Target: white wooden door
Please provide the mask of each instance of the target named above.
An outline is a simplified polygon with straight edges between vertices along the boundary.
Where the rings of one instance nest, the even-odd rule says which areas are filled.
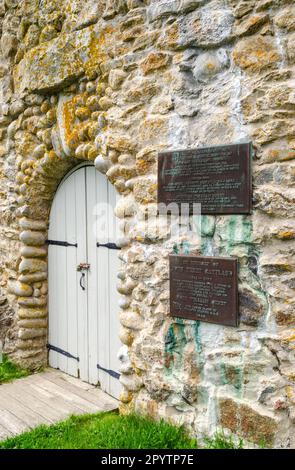
[[[92,166],[86,166],[73,171],[62,183],[57,192],[52,206],[48,239],[49,283],[49,365],[92,384],[99,384],[104,391],[117,398],[120,392],[118,352],[121,345],[119,339],[119,319],[118,294],[116,288],[119,266],[118,249],[116,249],[117,229],[117,220],[114,215],[114,211],[117,195],[112,185]],[[84,264],[82,271],[76,271],[80,263]]]

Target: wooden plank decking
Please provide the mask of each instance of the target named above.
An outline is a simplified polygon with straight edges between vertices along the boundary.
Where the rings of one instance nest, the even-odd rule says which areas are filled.
[[[41,424],[52,424],[63,420],[72,415],[79,415],[87,413],[93,413],[113,410],[118,407],[118,401],[103,392],[99,389],[78,379],[69,376],[57,370],[48,368],[43,372],[20,379],[10,383],[0,385],[0,440],[16,435],[33,428]]]

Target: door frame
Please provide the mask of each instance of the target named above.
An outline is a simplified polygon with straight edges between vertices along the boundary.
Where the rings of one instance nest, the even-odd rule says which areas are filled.
[[[70,177],[74,175],[74,173],[81,170],[85,170],[84,175],[85,173],[85,184],[87,180],[86,174],[88,174],[87,172],[87,168],[92,168],[95,173],[95,166],[90,162],[83,162],[77,165],[68,172],[60,182],[57,188],[55,194],[55,198],[58,194],[59,190],[61,190],[62,185],[66,183],[66,182]],[[88,332],[85,337],[85,341],[83,340],[82,342],[86,348],[87,345],[87,351],[85,348],[85,359],[87,356],[88,358],[91,351],[89,349],[91,345],[90,343],[89,330],[89,309],[88,300],[89,293],[87,290],[86,296],[87,294],[86,306],[87,312],[86,316],[84,313],[83,318],[87,318],[86,327],[86,329]],[[86,246],[86,251],[88,254],[87,243],[89,243],[89,238],[87,234],[88,227],[87,216],[88,212],[88,208],[92,206],[87,205],[87,201],[90,205],[92,201],[88,201],[88,196],[87,189],[87,185],[86,183],[85,190],[85,203],[86,229],[85,227],[86,232],[86,236],[85,240]],[[88,373],[87,372],[88,378],[88,380],[85,374],[81,376],[81,367],[79,367],[79,362],[77,366],[77,371],[80,370],[80,372],[79,377],[80,375],[83,381],[84,380],[90,383],[94,383],[95,382],[91,381],[90,375],[91,376],[89,369],[89,363],[87,367]],[[54,338],[55,337],[51,337],[51,341],[53,341],[53,344],[57,343],[57,347],[50,348],[52,349],[58,353],[62,351],[63,351],[62,347],[59,343],[58,337]],[[49,323],[48,326],[49,332],[50,330],[50,320],[52,321],[54,320],[54,316],[50,315],[51,308],[49,302],[48,307],[49,307],[48,314]],[[93,349],[92,354],[94,354],[94,356],[98,355],[99,347],[100,342],[97,342],[94,349],[92,348]],[[55,212],[52,221],[53,226],[52,227],[54,231],[54,228],[58,222],[58,217]],[[77,308],[77,316],[78,324],[79,326],[80,311],[79,305],[80,305],[78,301]],[[79,353],[79,342],[78,340],[77,347],[77,354],[78,362],[81,357],[82,357]],[[97,369],[99,369],[98,362],[99,362],[98,357],[95,357],[95,361],[97,364]],[[102,371],[109,372],[109,371],[110,370],[101,368]],[[97,318],[97,322],[101,321],[103,320],[102,316],[101,319]],[[68,373],[71,375],[71,373],[68,369],[64,371]],[[118,317],[118,326],[120,323],[119,318],[119,314]],[[112,395],[111,391],[105,390],[106,391]],[[89,280],[87,279],[87,284],[89,287]],[[51,221],[51,215],[50,213],[49,221]],[[65,234],[67,241],[68,234]],[[97,310],[96,314],[99,315],[99,311]],[[99,374],[97,380],[100,381]],[[118,315],[119,313],[119,304],[118,306]],[[59,367],[57,361],[56,366],[57,367]],[[107,194],[109,194],[109,190],[107,190]],[[67,349],[65,352],[69,354]],[[78,328],[78,336],[79,334],[79,327]],[[119,348],[118,347],[117,353],[119,352]],[[112,184],[108,182],[106,182],[110,185]],[[56,267],[52,269],[59,269]],[[50,293],[50,284],[49,286],[49,291]],[[76,358],[72,356],[70,356],[74,359]],[[108,386],[107,388],[113,388],[109,386]],[[91,170],[90,174],[92,174],[92,170]],[[87,262],[90,262],[89,258]],[[114,372],[111,369],[110,372]],[[94,264],[96,265],[97,260]],[[88,274],[87,272],[87,277],[88,279]],[[48,293],[49,297],[51,295]],[[79,288],[76,285],[77,289]],[[49,229],[50,231],[50,227],[49,225]],[[86,370],[85,368],[85,372],[86,374]],[[78,258],[77,261],[79,261]],[[81,362],[80,365],[82,365]],[[55,367],[54,364],[53,367]],[[54,270],[53,273],[55,272]],[[93,376],[93,371],[92,374]],[[119,376],[117,379],[118,380]]]

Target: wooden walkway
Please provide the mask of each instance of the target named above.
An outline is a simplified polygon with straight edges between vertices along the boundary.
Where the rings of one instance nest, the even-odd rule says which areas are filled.
[[[43,372],[32,375],[22,379],[15,380],[14,382],[0,385],[0,440],[16,435],[42,424],[50,425],[66,418],[72,415],[79,415],[87,413],[94,413],[113,410],[118,407],[118,401],[91,385],[85,383],[78,379],[69,376],[59,371],[52,369],[47,369]]]

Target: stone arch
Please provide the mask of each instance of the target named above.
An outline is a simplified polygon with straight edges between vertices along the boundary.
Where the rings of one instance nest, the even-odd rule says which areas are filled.
[[[58,157],[51,149],[41,163],[34,166],[30,180],[19,187],[19,237],[20,241],[18,270],[16,274],[16,279],[9,282],[9,293],[16,295],[17,311],[18,337],[16,345],[15,359],[27,364],[31,369],[47,363],[46,343],[47,329],[47,250],[46,243],[51,205],[57,189],[64,178],[73,168],[83,161],[88,162],[87,158],[80,158],[64,156]],[[34,149],[33,156],[44,150],[39,143]],[[26,165],[21,167],[26,170]]]

